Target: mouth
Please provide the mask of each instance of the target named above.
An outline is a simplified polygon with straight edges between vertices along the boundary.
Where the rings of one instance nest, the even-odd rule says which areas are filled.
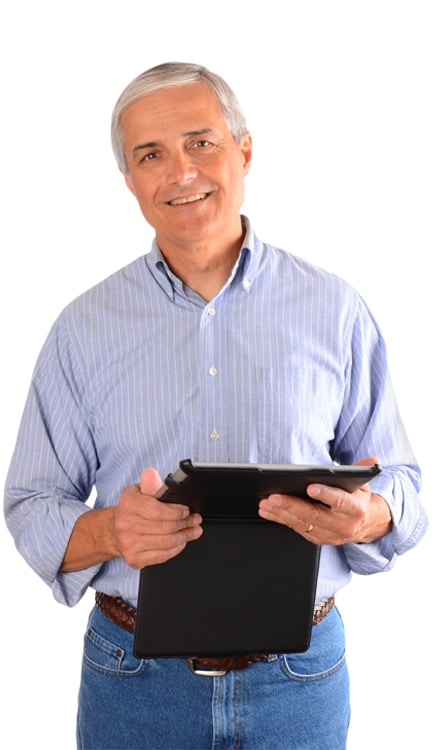
[[[188,204],[198,202],[204,200],[208,197],[209,193],[198,193],[186,197],[178,198],[168,201],[168,205],[175,206]]]

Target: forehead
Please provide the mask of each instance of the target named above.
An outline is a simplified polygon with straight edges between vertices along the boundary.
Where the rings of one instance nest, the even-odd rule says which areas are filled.
[[[126,107],[121,117],[121,125],[125,146],[133,148],[135,140],[159,140],[170,135],[180,136],[184,133],[206,129],[205,128],[217,130],[224,133],[228,131],[228,127],[222,115],[218,102],[210,90],[203,83],[194,83],[159,91],[141,98]]]

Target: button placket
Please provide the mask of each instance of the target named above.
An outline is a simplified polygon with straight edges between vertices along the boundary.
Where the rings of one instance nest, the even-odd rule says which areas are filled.
[[[220,439],[220,429],[217,424],[217,417],[220,413],[220,408],[218,408],[218,385],[215,378],[219,375],[219,369],[217,365],[214,361],[214,327],[213,322],[217,313],[216,307],[212,304],[206,309],[206,318],[203,319],[203,331],[205,338],[204,340],[202,365],[205,369],[203,415],[207,415],[205,422],[207,426],[207,440],[210,440],[213,444]]]
[[[214,427],[210,434],[211,441],[219,440],[220,434],[216,427]],[[216,376],[218,371],[214,364],[209,367],[208,371],[209,375],[213,378]],[[211,306],[208,311],[209,317],[214,318],[216,314],[216,310],[214,306]],[[213,397],[212,402],[214,406],[215,403],[215,396],[214,385],[213,388]],[[213,344],[214,338],[212,334],[212,342]]]

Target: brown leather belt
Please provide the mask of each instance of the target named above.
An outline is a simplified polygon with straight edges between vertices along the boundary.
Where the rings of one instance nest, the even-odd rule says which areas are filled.
[[[201,657],[187,660],[191,669],[196,674],[214,676],[222,675],[234,669],[242,670],[257,662],[272,660],[276,655],[262,654],[254,654],[243,656],[221,657]],[[112,597],[100,592],[96,592],[95,602],[98,609],[110,620],[133,635],[135,630],[136,616],[136,609],[119,597]],[[322,599],[315,604],[312,623],[313,627],[322,621],[332,608],[335,601],[334,597]]]

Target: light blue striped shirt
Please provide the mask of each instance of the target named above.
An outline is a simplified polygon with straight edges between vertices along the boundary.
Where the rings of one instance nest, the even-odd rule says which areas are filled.
[[[372,487],[388,501],[394,522],[393,532],[373,543],[322,548],[317,597],[332,595],[348,582],[352,571],[365,575],[390,568],[397,557],[420,541],[428,524],[419,500],[420,474],[402,426],[388,374],[384,342],[372,316],[357,292],[341,279],[286,252],[260,242],[244,218],[247,232],[236,266],[224,287],[208,304],[170,272],[155,242],[151,251],[74,300],[57,319],[38,359],[7,481],[6,519],[21,554],[51,588],[59,602],[75,605],[89,586],[136,603],[139,573],[119,558],[78,572],[58,573],[75,520],[89,509],[88,498],[96,487],[95,507],[115,505],[125,485],[137,482],[144,467],[153,466],[163,478],[183,457],[203,461],[287,463],[351,463],[364,456],[376,455],[385,468]]]

